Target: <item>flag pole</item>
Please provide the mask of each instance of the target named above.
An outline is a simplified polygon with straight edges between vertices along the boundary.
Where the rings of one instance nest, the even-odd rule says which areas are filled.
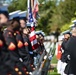
[[[30,0],[28,0],[27,3],[27,13],[28,11],[27,16],[29,21],[29,13],[28,15],[29,11],[29,6],[30,2],[29,4]]]

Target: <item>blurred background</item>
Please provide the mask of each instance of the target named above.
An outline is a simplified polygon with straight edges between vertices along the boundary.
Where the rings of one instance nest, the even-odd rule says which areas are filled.
[[[71,24],[71,20],[74,20],[76,17],[76,0],[38,0],[39,2],[39,10],[38,15],[39,13],[38,17],[39,15],[38,24],[38,25],[36,29],[39,30],[41,30],[47,34],[49,34],[54,33],[58,31],[61,32],[67,30]],[[9,12],[11,12],[17,10],[27,10],[27,0],[0,0],[0,3],[7,4],[9,7]]]
[[[38,0],[39,2],[39,8],[38,17],[36,30],[43,30],[41,31],[45,32],[46,35],[50,35],[53,34],[57,37],[59,36],[61,32],[68,30],[70,25],[72,24],[71,21],[75,19],[76,19],[76,0]],[[23,10],[21,11],[27,10],[27,1],[29,0],[0,0],[0,4],[4,4],[8,6],[9,12],[12,12],[16,10]],[[52,62],[51,62],[54,68],[55,66],[56,68],[57,61],[55,56],[54,55]],[[56,69],[55,67],[52,71],[50,70],[48,74],[49,75],[57,75],[56,70]]]

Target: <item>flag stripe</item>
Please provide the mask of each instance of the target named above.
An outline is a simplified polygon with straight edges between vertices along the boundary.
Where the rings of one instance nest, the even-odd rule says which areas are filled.
[[[29,38],[30,36],[30,38],[34,36],[35,35],[35,31],[32,31],[30,34]]]
[[[36,39],[36,35],[35,35],[31,37],[30,40],[31,41],[35,40]]]
[[[31,32],[29,36],[31,43],[33,51],[34,49],[35,51],[38,47],[38,45],[35,32],[34,21],[32,9],[34,7],[33,2],[33,1],[37,1],[35,0],[28,0],[28,20],[31,25]]]
[[[36,16],[39,10],[38,4],[38,0],[35,0],[34,3],[34,8],[33,12],[33,16],[36,20]]]
[[[35,27],[31,27],[31,32],[35,30]]]

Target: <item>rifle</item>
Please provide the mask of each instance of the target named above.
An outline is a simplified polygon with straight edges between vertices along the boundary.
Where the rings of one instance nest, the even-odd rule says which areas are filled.
[[[37,71],[38,72],[43,60],[45,55],[45,51],[44,49],[43,53],[40,58],[38,65],[36,69],[32,74],[33,75],[37,75]],[[38,75],[40,75],[39,73]]]
[[[48,64],[49,62],[48,67],[50,63],[48,56],[49,57],[50,54],[53,54],[51,52],[54,46],[54,43],[52,43],[50,47],[50,49],[46,56],[46,58],[45,60],[44,57],[45,55],[45,49],[39,61],[39,63],[37,69],[31,74],[34,75],[43,75],[42,73],[42,69],[46,66],[44,65],[47,65],[47,62]],[[43,58],[44,60],[43,62]]]
[[[47,57],[44,61],[42,67],[42,71],[41,75],[47,75],[48,74],[49,64],[50,66],[50,61],[51,61],[54,54],[54,43],[52,43],[50,47],[50,50],[48,54],[47,53]]]

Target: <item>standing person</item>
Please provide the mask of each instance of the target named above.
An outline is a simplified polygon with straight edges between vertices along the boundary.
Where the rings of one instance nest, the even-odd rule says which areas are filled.
[[[64,39],[63,35],[60,35],[58,38],[58,42],[56,44],[56,52],[55,53],[58,60],[57,66],[57,70],[60,75],[61,73],[61,67],[62,63],[60,59],[61,59],[62,54],[61,49],[61,45],[63,41],[63,37]]]
[[[6,45],[7,48],[6,49],[8,50],[9,58],[5,63],[9,68],[12,68],[12,71],[11,71],[13,75],[15,74],[16,75],[18,74],[15,72],[15,65],[16,67],[15,62],[17,61],[14,61],[19,59],[17,57],[19,56],[16,56],[16,51],[15,53],[16,49],[16,44],[15,40],[13,36],[12,26],[10,26],[12,25],[8,26],[6,30],[3,32],[5,33],[3,33]],[[13,71],[14,69],[14,73]],[[9,25],[9,24],[8,23],[8,25]],[[15,57],[16,57],[16,58],[15,59]],[[11,65],[11,63],[12,63],[12,64]]]
[[[1,63],[0,70],[0,74],[5,75],[7,72],[6,73],[7,69],[3,68],[6,66],[4,64],[6,63],[4,61],[6,57],[2,57],[5,56],[7,55],[7,48],[5,52],[5,50],[4,47],[5,49],[4,45],[4,41],[3,37],[2,33],[3,34],[1,30],[2,28],[1,23],[0,26],[0,65]]]
[[[58,37],[60,34],[60,28],[57,28],[54,35],[55,35],[55,36],[57,40],[58,43]]]
[[[13,13],[11,13],[10,19],[12,19],[12,20],[8,22],[8,24],[7,28],[4,32],[4,36],[7,47],[9,52],[9,56],[10,58],[8,62],[10,63],[7,63],[7,65],[15,69],[17,73],[21,73],[23,75],[25,75],[25,71],[24,73],[25,69],[24,71],[25,67],[21,61],[19,60],[20,58],[19,49],[18,51],[18,46],[20,46],[21,44],[20,42],[20,45],[18,43],[16,39],[15,34],[14,34],[16,30],[18,30],[20,26],[19,23],[18,14],[17,16],[18,12],[17,11]],[[11,62],[12,62],[12,63],[11,64]],[[20,72],[20,71],[21,71],[22,72]]]
[[[22,12],[19,13],[19,17],[20,19],[19,19],[19,22],[20,22],[20,33],[21,33],[21,38],[22,38],[22,41],[24,45],[24,52],[23,53],[24,53],[25,57],[23,59],[25,61],[23,62],[26,66],[29,72],[32,72],[33,71],[33,67],[32,66],[33,66],[33,63],[32,64],[30,60],[29,50],[30,50],[30,48],[29,45],[31,45],[29,44],[30,41],[29,41],[29,32],[27,28],[25,28],[26,27],[26,21],[28,20],[26,19],[26,11]],[[19,36],[20,37],[20,36]],[[26,46],[27,45],[27,46]],[[25,53],[24,52],[25,52]],[[27,65],[28,65],[28,66]]]
[[[70,30],[69,32],[68,30],[63,33],[64,37],[61,47],[62,54],[61,59],[61,60],[63,64],[61,65],[63,65],[62,68],[62,73],[60,74],[64,75],[64,71],[66,66],[68,62],[67,58],[66,57],[67,52],[66,51],[66,45],[68,41],[71,36]]]
[[[38,44],[38,48],[34,55],[34,63],[37,68],[41,55],[42,57],[42,55],[45,50],[45,55],[46,53],[45,48],[43,43],[44,41],[44,35],[42,31],[36,31],[36,37]]]
[[[29,47],[29,52],[32,62],[33,64],[34,62],[34,53],[32,47],[31,41],[30,40],[30,36],[29,38],[31,31],[31,26],[29,25],[27,25],[29,35],[28,33],[29,46],[28,49]]]
[[[72,35],[68,41],[66,45],[66,52],[67,50],[66,59],[68,57],[69,62],[68,63],[65,69],[65,74],[70,75],[76,75],[76,65],[75,67],[76,61],[76,45],[75,47],[76,41],[76,25],[73,26],[75,27],[73,27],[71,32],[72,34]]]
[[[23,75],[25,75],[24,71],[22,69],[23,66],[19,59],[20,57],[18,53],[17,43],[14,36],[14,28],[15,30],[18,24],[16,23],[18,22],[14,22],[13,24],[8,23],[9,27],[8,25],[7,28],[4,32],[5,33],[3,33],[6,44],[9,55],[9,59],[6,63],[6,65],[14,70],[13,72],[12,70],[12,74],[14,75],[18,75],[20,73]]]
[[[31,43],[29,39],[29,33],[28,28],[24,28],[23,30],[23,34],[22,34],[24,42],[25,49],[27,53],[28,57],[30,60],[29,61],[31,65],[31,66],[33,69],[34,71],[33,59],[32,61],[31,57],[29,53],[31,48],[32,49]]]
[[[19,17],[20,27],[23,28],[27,27],[26,22],[27,24],[27,19],[26,15],[27,11],[23,11],[19,13]]]
[[[36,33],[36,37],[38,42],[39,48],[37,52],[37,54],[42,55],[42,54],[45,49],[43,42],[44,44],[44,33],[43,35],[42,31],[37,31]]]
[[[29,56],[26,51],[24,45],[23,41],[22,34],[19,30],[20,28],[19,15],[19,13],[17,17],[17,14],[14,18],[13,16],[13,21],[16,21],[18,24],[17,28],[14,29],[14,34],[16,35],[14,35],[16,39],[18,51],[20,58],[24,66],[26,67],[27,71],[32,72],[33,70],[30,63],[29,58]],[[11,12],[11,14],[12,14],[12,13]],[[27,67],[27,65],[28,65],[28,66]]]
[[[66,47],[65,49],[66,45],[67,41],[68,41],[71,36],[71,35],[70,31],[67,31],[63,33],[64,37],[62,45],[61,44],[62,50],[62,55],[61,60],[62,62],[66,62],[65,53],[66,55]]]
[[[8,22],[9,18],[8,7],[6,6],[0,6],[0,24]]]
[[[43,42],[44,44],[44,35],[41,31],[39,34],[40,44],[41,49],[40,54],[42,54],[45,49]]]
[[[7,50],[7,47],[6,47],[3,35],[3,33],[2,29],[5,23],[7,23],[9,19],[8,7],[6,6],[2,6],[4,5],[0,6],[0,50],[1,48],[0,53],[1,53],[0,56],[1,59],[0,64],[1,64],[0,69],[0,73],[1,75],[5,75],[9,72],[6,72],[9,70],[6,65],[6,63],[9,58],[9,54]]]

